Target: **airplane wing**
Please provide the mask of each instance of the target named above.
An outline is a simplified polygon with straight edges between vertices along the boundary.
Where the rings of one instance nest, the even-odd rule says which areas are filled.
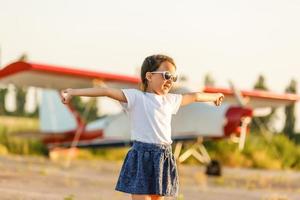
[[[29,62],[15,62],[11,64],[0,70],[0,83],[7,84],[13,84],[17,86],[31,86],[36,87],[56,89],[58,90],[68,88],[77,88],[92,87],[100,83],[104,83],[108,86],[119,88],[137,88],[140,81],[140,79],[136,77],[99,72],[86,70],[82,70],[66,67],[62,67],[40,64],[33,63]]]
[[[54,89],[77,88],[92,87],[96,85],[100,82],[104,83],[108,86],[119,88],[137,88],[140,81],[138,77],[106,73],[86,70],[82,70],[66,67],[55,66],[28,62],[15,62],[0,70],[0,83],[7,84],[13,84],[17,86],[29,86]],[[300,96],[293,94],[277,94],[272,92],[259,90],[247,91],[242,90],[241,92],[248,102],[247,106],[254,108],[283,106],[300,100]],[[225,101],[229,103],[238,105],[233,91],[229,89],[214,87],[206,87],[202,92],[221,92],[226,96]]]
[[[300,100],[300,96],[299,95],[286,93],[280,94],[268,91],[256,90],[248,91],[244,90],[240,90],[241,94],[245,99],[247,103],[246,106],[248,106],[252,108],[257,108],[274,107],[274,108],[287,105],[296,102]],[[224,102],[227,102],[231,104],[235,104],[238,105],[238,103],[235,96],[234,97],[234,92],[230,89],[221,88],[213,87],[205,87],[203,91],[204,92],[212,93],[219,92],[224,94],[225,96]]]

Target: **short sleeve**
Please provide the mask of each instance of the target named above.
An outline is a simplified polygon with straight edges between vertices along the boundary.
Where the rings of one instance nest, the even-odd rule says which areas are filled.
[[[171,105],[172,110],[172,114],[176,114],[180,107],[182,100],[182,95],[180,94],[173,94],[169,93],[168,96],[169,101]]]
[[[126,98],[127,102],[128,103],[121,103],[122,107],[127,111],[131,109],[135,103],[136,98],[137,94],[138,91],[135,89],[122,89],[122,91]]]

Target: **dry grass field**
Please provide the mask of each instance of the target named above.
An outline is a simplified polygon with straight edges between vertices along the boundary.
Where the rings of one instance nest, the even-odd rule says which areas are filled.
[[[0,200],[80,200],[129,200],[130,196],[113,190],[115,185],[122,162],[99,160],[76,160],[72,161],[70,167],[66,168],[63,162],[55,162],[43,157],[26,157],[6,155],[0,157]],[[180,196],[176,199],[181,200],[196,200],[200,199],[211,200],[295,200],[300,200],[300,173],[291,171],[277,171],[261,170],[224,168],[222,177],[207,177],[204,173],[204,167],[194,165],[179,165],[180,181]]]

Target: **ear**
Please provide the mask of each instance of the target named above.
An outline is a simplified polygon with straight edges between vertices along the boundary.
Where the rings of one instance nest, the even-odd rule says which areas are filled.
[[[146,76],[147,81],[150,82],[152,78],[152,73],[151,72],[147,72],[145,78]]]

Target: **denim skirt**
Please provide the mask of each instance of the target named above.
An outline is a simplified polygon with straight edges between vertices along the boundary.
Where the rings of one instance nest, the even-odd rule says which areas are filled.
[[[146,143],[137,141],[133,141],[133,145],[127,154],[122,167],[115,189],[122,192],[133,194],[144,194],[166,196],[177,196],[179,187],[178,173],[176,164],[175,159],[172,153],[172,149],[171,145],[161,144]]]

